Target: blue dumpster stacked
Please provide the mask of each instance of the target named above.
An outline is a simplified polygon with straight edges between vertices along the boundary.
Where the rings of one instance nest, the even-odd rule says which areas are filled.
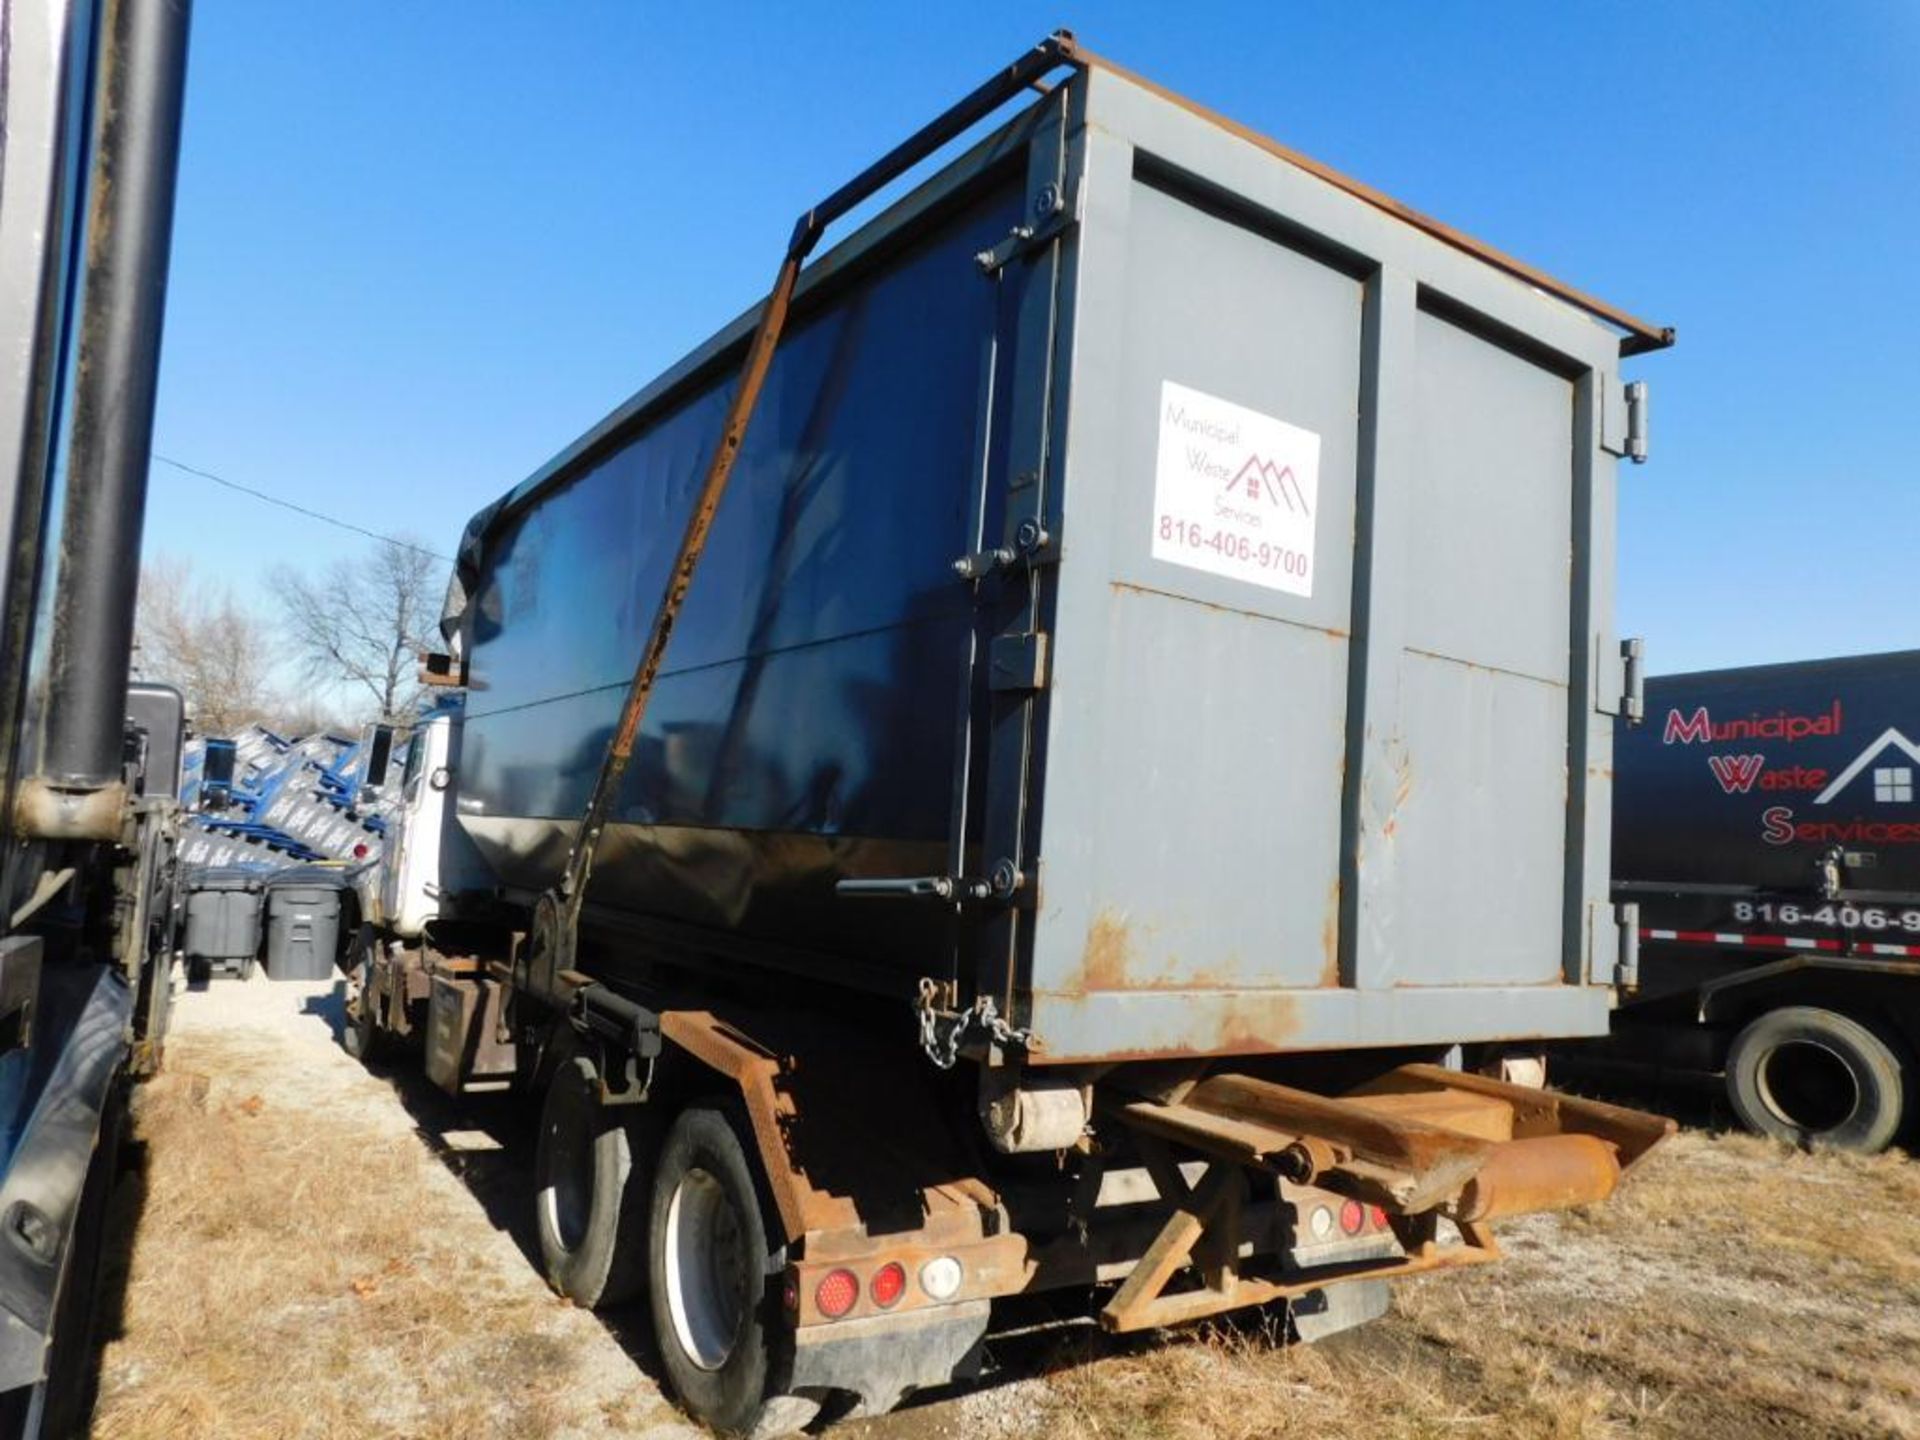
[[[356,867],[378,861],[391,802],[361,790],[362,744],[356,738],[325,733],[290,741],[256,724],[233,736],[236,758],[231,800],[220,810],[194,810],[182,841],[181,860],[187,868],[236,868],[267,872],[302,864],[328,861]],[[189,742],[186,764],[185,798],[188,805],[197,805],[205,742]]]
[[[314,978],[330,964],[352,915],[363,914],[396,799],[364,787],[365,744],[354,737],[323,733],[290,740],[256,724],[232,736],[234,760],[231,794],[224,802],[201,808],[206,740],[190,741],[184,761],[183,797],[190,808],[179,851],[182,870],[180,944],[190,977],[204,980],[217,971],[248,976],[264,943],[270,978]],[[272,937],[285,939],[276,955]]]

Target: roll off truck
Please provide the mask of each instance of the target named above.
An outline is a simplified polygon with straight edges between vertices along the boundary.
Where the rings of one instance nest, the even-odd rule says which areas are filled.
[[[1721,1083],[1732,1110],[1747,1127],[1786,1141],[1874,1152],[1915,1134],[1920,1045],[1920,810],[1913,779],[1920,770],[1920,651],[1658,676],[1645,686],[1649,721],[1618,746],[1614,847],[1617,902],[1633,908],[1638,954],[1610,1044],[1595,1059]]]
[[[348,1044],[366,1056],[412,1041],[448,1092],[524,1087],[541,1095],[534,1219],[549,1281],[581,1305],[645,1304],[670,1388],[698,1418],[730,1432],[772,1432],[851,1405],[872,1412],[976,1369],[995,1300],[1044,1290],[1082,1298],[1122,1333],[1267,1304],[1308,1340],[1380,1314],[1392,1281],[1495,1260],[1501,1217],[1600,1201],[1671,1128],[1665,1120],[1500,1079],[1503,1057],[1605,1029],[1629,938],[1606,886],[1613,729],[1638,706],[1637,650],[1611,631],[1616,460],[1645,457],[1645,390],[1621,365],[1673,336],[1154,85],[1056,33],[799,218],[769,295],[468,524],[430,673],[450,697],[414,731],[378,912],[355,940]],[[823,230],[950,143],[980,137],[811,264]]]

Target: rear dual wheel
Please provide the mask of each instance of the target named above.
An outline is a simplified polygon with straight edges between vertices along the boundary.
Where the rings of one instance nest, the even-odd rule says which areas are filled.
[[[774,1242],[745,1138],[745,1123],[731,1107],[696,1106],[681,1112],[667,1136],[654,1174],[648,1224],[649,1302],[659,1352],[673,1390],[695,1416],[727,1434],[776,1435],[796,1430],[814,1417],[818,1401],[782,1393],[789,1379],[791,1334],[781,1310],[779,1279],[785,1267],[785,1247]]]
[[[576,1056],[558,1067],[544,1102],[536,1166],[536,1230],[548,1279],[560,1293],[589,1308],[613,1308],[645,1291],[658,1350],[672,1390],[694,1416],[726,1434],[782,1435],[808,1422],[817,1403],[784,1394],[790,1340],[778,1297],[785,1249],[773,1243],[742,1120],[726,1105],[699,1104],[680,1112],[657,1148],[649,1142],[647,1108],[602,1105],[594,1063]]]

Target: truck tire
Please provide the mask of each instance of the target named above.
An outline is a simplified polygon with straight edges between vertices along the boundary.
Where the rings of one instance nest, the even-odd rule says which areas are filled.
[[[790,1433],[814,1418],[819,1402],[783,1393],[791,1368],[790,1338],[781,1303],[780,1278],[786,1265],[785,1249],[770,1240],[767,1212],[748,1147],[742,1140],[744,1123],[730,1108],[699,1104],[683,1111],[670,1129],[655,1167],[648,1227],[649,1297],[656,1344],[672,1391],[695,1418],[726,1434],[764,1436]]]
[[[1812,1006],[1787,1006],[1761,1014],[1737,1034],[1727,1055],[1726,1080],[1730,1103],[1741,1121],[1754,1131],[1804,1147],[1824,1146],[1865,1153],[1884,1150],[1899,1130],[1904,1104],[1904,1075],[1900,1057],[1874,1030],[1844,1015]]]
[[[560,1294],[589,1309],[610,1308],[636,1296],[642,1284],[645,1247],[645,1181],[636,1162],[645,1159],[638,1128],[624,1122],[621,1110],[600,1103],[598,1075],[591,1059],[573,1055],[557,1067],[545,1095],[536,1156],[536,1228],[547,1279]]]
[[[375,1064],[388,1057],[392,1047],[392,1035],[378,1023],[376,1007],[371,1001],[371,961],[363,959],[357,973],[358,991],[350,1007],[341,1035],[342,1045],[348,1054],[365,1064]]]

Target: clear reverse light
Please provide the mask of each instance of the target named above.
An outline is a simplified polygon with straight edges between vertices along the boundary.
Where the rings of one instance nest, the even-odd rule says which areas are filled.
[[[938,1301],[950,1300],[959,1292],[963,1277],[961,1262],[951,1256],[941,1256],[926,1262],[921,1268],[919,1275],[920,1287],[929,1298]]]

